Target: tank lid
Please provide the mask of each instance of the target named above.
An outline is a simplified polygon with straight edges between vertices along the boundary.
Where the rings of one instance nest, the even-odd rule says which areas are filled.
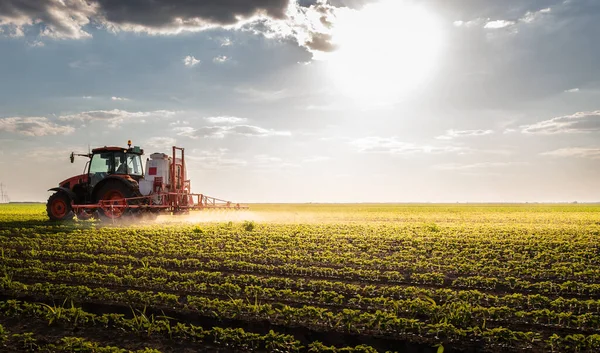
[[[168,155],[167,155],[163,153],[154,153],[150,155],[150,158],[154,160],[161,159],[168,159]]]

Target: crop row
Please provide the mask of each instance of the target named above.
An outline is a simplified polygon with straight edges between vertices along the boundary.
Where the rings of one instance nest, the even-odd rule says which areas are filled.
[[[181,282],[167,282],[163,279],[141,276],[131,276],[121,277],[111,274],[65,271],[53,272],[41,270],[37,272],[37,279],[62,283],[70,282],[76,285],[85,285],[95,287],[116,287],[127,289],[150,290],[168,294],[173,305],[183,302],[179,293],[262,302],[282,303],[292,306],[312,305],[326,308],[334,312],[347,308],[363,311],[374,312],[379,310],[392,313],[398,317],[426,319],[427,322],[440,322],[444,320],[458,327],[469,327],[487,322],[498,322],[506,326],[517,324],[536,325],[551,325],[557,328],[575,328],[581,330],[596,330],[600,325],[600,315],[594,313],[576,314],[545,309],[526,311],[508,307],[483,307],[464,301],[456,301],[440,304],[429,298],[393,299],[386,297],[348,297],[333,291],[322,291],[318,292],[268,288],[253,285],[242,287],[235,284],[214,284],[191,281]],[[3,287],[14,287],[14,281],[10,279],[6,282],[0,281]]]
[[[494,228],[480,229],[481,233],[471,233],[478,230],[457,228],[452,231],[432,233],[425,228],[412,227],[332,226],[261,226],[251,233],[242,228],[215,225],[204,228],[181,227],[105,228],[52,235],[11,237],[0,238],[6,251],[48,251],[83,252],[93,255],[129,255],[140,258],[160,255],[167,258],[221,262],[225,259],[267,265],[292,264],[305,267],[323,267],[328,270],[342,269],[369,270],[397,273],[401,279],[443,284],[456,277],[480,276],[498,278],[513,277],[528,281],[549,281],[554,282],[579,281],[591,284],[600,282],[600,265],[594,235],[582,235],[581,230],[569,230],[566,234],[551,232],[547,235],[541,234],[506,234]]]
[[[81,337],[69,336],[63,337],[54,342],[47,342],[47,340],[36,335],[32,332],[19,333],[11,334],[0,325],[0,348],[29,352],[64,353],[71,353],[75,352],[82,353],[161,353],[159,350],[147,348],[133,351],[113,346],[106,346],[102,345],[97,342],[91,341]]]
[[[384,336],[400,340],[417,341],[425,340],[432,344],[441,341],[457,344],[462,340],[484,342],[491,345],[500,344],[524,348],[530,347],[545,338],[537,332],[524,332],[501,327],[492,327],[492,323],[472,327],[461,328],[449,323],[448,315],[438,323],[428,323],[412,318],[399,317],[393,313],[379,310],[373,313],[347,309],[335,312],[324,308],[311,306],[293,307],[281,304],[263,304],[240,299],[225,300],[189,295],[185,297],[185,302],[181,303],[177,296],[159,293],[130,290],[123,292],[115,292],[105,288],[91,288],[84,286],[75,286],[43,284],[26,285],[13,281],[4,292],[16,297],[23,296],[46,296],[55,300],[62,298],[70,298],[78,303],[88,301],[136,306],[149,305],[158,310],[170,311],[169,315],[174,316],[173,312],[182,314],[189,313],[203,317],[211,317],[219,319],[234,319],[248,322],[259,321],[267,321],[273,325],[292,327],[302,327],[322,332],[337,332],[367,336]],[[458,310],[456,314],[468,316],[470,313]]]
[[[560,281],[578,280],[590,283],[600,282],[600,263],[596,250],[595,235],[570,230],[564,234],[554,231],[545,236],[542,230],[529,230],[523,234],[517,229],[508,234],[495,228],[467,229],[460,228],[432,233],[425,228],[406,227],[332,226],[261,226],[251,233],[241,228],[214,225],[203,228],[182,227],[170,228],[103,228],[92,231],[81,231],[62,234],[26,237],[5,237],[2,241],[6,249],[23,250],[55,250],[81,252],[92,254],[128,254],[138,257],[160,255],[172,258],[193,258],[204,261],[229,259],[259,264],[277,265],[290,264],[315,267],[369,269],[398,272],[404,274],[436,272],[448,278],[473,275],[515,277],[523,279]]]
[[[240,328],[228,328],[214,327],[210,329],[205,329],[200,326],[185,323],[164,315],[156,315],[147,313],[145,309],[141,310],[132,309],[128,318],[124,314],[114,313],[93,314],[73,305],[51,306],[46,304],[25,302],[14,300],[0,301],[0,317],[11,317],[16,318],[27,317],[38,319],[49,325],[60,325],[67,328],[90,327],[96,327],[105,330],[133,333],[145,338],[157,336],[179,343],[183,340],[197,344],[207,344],[218,347],[225,347],[229,350],[238,349],[245,351],[294,352],[303,351],[317,353],[377,353],[376,349],[367,345],[348,346],[344,347],[327,346],[319,341],[310,342],[305,346],[291,335],[278,333],[271,330],[265,334],[260,334],[246,331]],[[60,348],[64,347],[71,348],[68,352],[120,353],[125,351],[110,347],[101,347],[96,343],[92,343],[82,338],[74,338],[68,337],[61,339]],[[37,345],[32,333],[14,335],[31,350],[37,350]],[[156,350],[147,348],[135,353],[161,353]],[[7,332],[0,330],[0,342],[10,336]],[[595,342],[595,336],[588,336],[586,341]],[[48,350],[52,352],[61,350]]]
[[[177,291],[185,291],[194,290],[195,285],[202,283],[206,286],[216,284],[231,286],[237,294],[241,288],[253,286],[283,290],[288,290],[313,293],[312,297],[322,292],[333,292],[330,299],[331,303],[355,302],[367,298],[385,297],[391,299],[408,299],[420,297],[429,297],[439,304],[457,301],[464,301],[472,305],[485,306],[506,306],[523,310],[531,310],[548,309],[558,311],[567,311],[579,314],[600,312],[600,300],[571,298],[567,299],[560,297],[554,299],[537,294],[529,294],[513,293],[500,296],[475,290],[457,290],[396,285],[365,285],[336,281],[266,276],[261,276],[250,274],[228,274],[216,271],[192,271],[188,272],[170,271],[164,268],[148,266],[140,267],[109,265],[94,263],[72,263],[4,258],[3,272],[19,278],[52,279],[67,279],[79,272],[90,282],[102,283],[103,278],[108,278],[107,284],[130,285],[135,283],[144,285],[142,278],[154,285],[162,285]]]
[[[205,329],[199,326],[178,322],[167,316],[148,314],[144,311],[133,310],[130,319],[121,314],[113,313],[99,315],[85,311],[81,308],[73,305],[69,306],[51,306],[46,304],[22,302],[16,300],[0,301],[0,315],[7,317],[33,317],[44,321],[49,325],[60,325],[68,327],[96,327],[104,330],[121,331],[137,334],[143,337],[160,336],[170,340],[187,340],[197,343],[206,343],[231,349],[278,351],[285,352],[298,352],[304,348],[301,343],[292,336],[271,331],[263,335],[245,331],[240,328],[226,328],[214,327],[210,329]],[[318,352],[322,347],[334,352],[377,352],[373,348],[365,346],[337,348],[324,346],[316,341],[309,351]],[[68,338],[66,342],[72,346],[70,352],[79,352],[77,345],[89,346],[85,342]],[[30,334],[20,335],[25,338],[24,343],[27,348],[37,348],[36,342]],[[157,351],[148,349],[139,353],[153,353]],[[98,352],[93,350],[87,350],[91,352]]]
[[[9,250],[3,253],[5,258],[10,257],[24,259],[77,262],[98,262],[115,265],[124,265],[137,264],[135,266],[171,268],[182,270],[206,270],[271,275],[293,276],[308,277],[333,280],[357,281],[375,284],[419,284],[429,286],[463,288],[496,291],[531,293],[538,293],[548,295],[566,295],[596,298],[600,296],[600,284],[593,284],[575,281],[567,281],[559,283],[551,281],[531,282],[513,277],[500,278],[480,276],[459,277],[445,284],[444,274],[434,273],[413,274],[410,280],[406,280],[401,272],[393,271],[382,271],[374,269],[334,268],[328,268],[317,266],[301,266],[294,264],[283,264],[279,265],[251,263],[237,260],[224,259],[220,261],[211,260],[167,258],[159,256],[150,256],[142,258],[137,258],[131,255],[108,254],[95,254],[58,251],[36,250],[32,250],[19,253]]]

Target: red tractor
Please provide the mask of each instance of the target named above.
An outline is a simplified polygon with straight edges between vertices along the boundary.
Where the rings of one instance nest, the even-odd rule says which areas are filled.
[[[128,141],[128,148],[116,147],[103,147],[94,149],[88,154],[70,154],[71,164],[77,156],[89,157],[84,173],[62,181],[59,186],[48,190],[56,192],[47,200],[47,213],[50,220],[59,221],[72,219],[75,215],[80,219],[88,219],[92,217],[114,219],[129,216],[153,218],[162,213],[175,214],[187,213],[191,210],[200,210],[210,208],[227,208],[238,209],[247,207],[200,194],[191,194],[191,181],[186,179],[186,169],[183,148],[172,146],[172,157],[162,153],[154,153],[146,161],[146,169],[141,162],[144,151],[137,146],[131,148],[131,141]]]

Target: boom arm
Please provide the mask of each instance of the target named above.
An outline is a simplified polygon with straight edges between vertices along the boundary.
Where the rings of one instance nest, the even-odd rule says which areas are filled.
[[[70,159],[71,163],[74,163],[75,156],[79,156],[91,158],[92,156],[92,154],[91,153],[85,154],[75,154],[73,151],[70,156]]]

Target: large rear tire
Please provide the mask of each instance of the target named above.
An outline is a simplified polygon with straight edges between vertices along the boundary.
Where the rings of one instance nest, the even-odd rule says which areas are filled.
[[[74,214],[71,205],[71,200],[69,196],[64,192],[58,191],[50,196],[47,202],[46,208],[48,217],[52,221],[58,221],[73,220]]]
[[[138,196],[134,190],[126,185],[125,183],[118,180],[108,180],[97,192],[97,202],[103,201],[104,207],[99,210],[100,218],[110,220],[116,220],[135,212],[134,210],[126,208],[127,203],[124,199]],[[111,205],[118,207],[110,207]]]

